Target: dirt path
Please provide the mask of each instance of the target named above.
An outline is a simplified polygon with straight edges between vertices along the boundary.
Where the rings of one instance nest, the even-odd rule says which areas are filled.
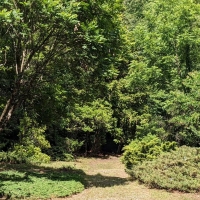
[[[120,158],[114,157],[110,157],[106,159],[95,158],[83,159],[77,160],[79,161],[73,164],[77,166],[76,167],[84,170],[86,174],[86,178],[89,184],[88,188],[83,191],[83,192],[78,194],[71,197],[65,198],[65,200],[200,200],[200,194],[186,194],[175,192],[171,193],[164,190],[150,189],[144,186],[139,184],[135,181],[130,181],[129,176],[125,173],[124,168],[120,161]],[[63,198],[58,199],[62,200]]]

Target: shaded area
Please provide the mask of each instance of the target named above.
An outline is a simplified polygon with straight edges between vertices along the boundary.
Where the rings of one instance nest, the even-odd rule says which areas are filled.
[[[23,164],[8,164],[4,165],[0,164],[0,198],[4,197],[7,199],[12,198],[16,198],[20,199],[30,197],[39,198],[39,197],[47,199],[53,196],[64,196],[71,195],[78,192],[81,192],[86,184],[86,182],[84,179],[84,175],[85,173],[81,170],[75,169],[71,167],[64,167],[56,169],[55,168],[38,166],[37,165]]]
[[[128,183],[128,180],[125,178],[116,177],[110,176],[105,176],[99,173],[95,175],[86,175],[85,178],[86,178],[88,187],[112,187],[118,185],[124,185]]]
[[[26,164],[0,164],[0,198],[5,197],[8,199],[13,197],[6,191],[5,193],[4,188],[8,186],[4,184],[8,181],[13,185],[18,185],[18,190],[24,190],[19,187],[26,184],[34,190],[35,189],[34,184],[35,184],[34,180],[37,179],[43,181],[44,179],[51,182],[47,184],[52,184],[53,181],[62,185],[60,186],[66,187],[66,181],[72,181],[79,182],[84,185],[85,188],[96,187],[101,187],[103,188],[108,187],[112,187],[116,185],[124,185],[128,182],[126,178],[122,178],[114,176],[106,176],[99,173],[94,175],[86,174],[83,170],[74,168],[70,166],[64,166],[60,168],[46,167],[38,165]],[[29,197],[28,195],[23,197]],[[104,155],[102,158],[105,159]],[[12,194],[12,192],[14,191],[10,190]],[[45,185],[44,188],[45,191]],[[31,193],[30,196],[31,198]]]
[[[75,169],[72,167],[71,166],[67,167],[56,168],[39,166],[40,165],[24,164],[0,164],[0,175],[1,181],[5,181],[7,179],[15,181],[23,181],[25,178],[27,181],[28,176],[34,176],[38,178],[42,178],[44,177],[53,180],[71,180],[71,179],[85,182],[83,178],[83,175],[85,175],[84,171],[80,169]],[[20,177],[16,175],[11,176],[3,174],[1,174],[5,171],[9,171],[7,170],[11,171],[11,170],[19,172],[24,173],[24,178]]]

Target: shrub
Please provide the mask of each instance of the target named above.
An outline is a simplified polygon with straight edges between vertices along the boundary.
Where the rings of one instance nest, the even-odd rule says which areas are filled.
[[[7,152],[0,152],[0,162],[19,163],[41,163],[48,162],[50,161],[50,157],[42,152],[42,150],[50,148],[50,143],[46,140],[45,135],[46,126],[41,126],[33,119],[27,116],[27,113],[25,113],[24,117],[20,120],[19,133],[18,135],[19,139],[18,143],[15,144],[14,147]]]
[[[0,151],[0,162],[8,162],[8,153],[2,151],[1,153]]]
[[[45,150],[46,153],[50,156],[52,160],[63,161],[70,161],[74,160],[74,152],[78,151],[81,147],[83,145],[83,141],[78,141],[77,139],[67,138],[69,137],[64,138],[59,136],[57,136],[56,141],[56,145],[51,145],[51,148]]]
[[[47,163],[50,161],[50,157],[47,155],[41,152],[41,149],[32,145],[27,146],[19,145],[15,145],[14,150],[12,151],[4,152],[0,152],[0,162],[13,163]]]
[[[149,134],[142,139],[141,140],[137,139],[133,141],[128,145],[123,148],[124,152],[122,157],[122,161],[125,165],[127,169],[131,169],[133,166],[138,164],[146,160],[152,160],[154,159],[163,152],[173,150],[176,148],[176,143],[174,142],[162,142],[157,136]]]
[[[23,155],[19,155],[14,151],[10,151],[6,152],[2,151],[1,153],[0,151],[0,162],[7,163],[24,163],[28,162],[26,161],[26,157],[22,156]]]
[[[183,146],[174,151],[161,154],[157,159],[150,161],[145,161],[135,166],[130,170],[126,170],[132,177],[146,184],[150,187],[160,188],[164,189],[173,190],[177,190],[187,192],[196,192],[200,191],[200,148],[195,148]]]

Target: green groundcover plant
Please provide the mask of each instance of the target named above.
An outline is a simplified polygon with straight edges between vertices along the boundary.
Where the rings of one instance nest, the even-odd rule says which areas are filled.
[[[168,142],[170,141],[164,142],[158,137],[155,135],[149,134],[141,139],[137,139],[133,140],[130,144],[124,147],[124,152],[122,157],[122,161],[125,165],[127,169],[131,169],[133,166],[138,164],[141,162],[148,160],[153,160],[163,152],[174,150],[177,146],[176,142]]]
[[[187,192],[200,192],[200,148],[196,148],[192,147],[182,146],[176,150],[171,152],[164,153],[155,159],[151,161],[145,161],[139,164],[132,167],[133,168],[126,171],[135,179],[137,179],[143,183],[147,184],[149,187],[166,189],[171,190],[177,190]]]
[[[12,169],[4,170],[0,172],[0,197],[4,197],[8,199],[48,199],[58,197],[64,197],[80,192],[84,189],[84,182],[82,176],[82,171],[64,167],[60,169],[56,169],[40,167],[32,167],[31,170],[26,167],[24,170],[22,165],[19,165],[17,169]],[[22,166],[22,168],[19,167]]]

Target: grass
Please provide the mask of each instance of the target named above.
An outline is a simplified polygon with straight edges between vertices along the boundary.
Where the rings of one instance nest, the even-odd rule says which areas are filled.
[[[17,164],[11,165],[1,166],[0,177],[1,182],[0,183],[0,196],[9,199],[25,199],[23,198],[35,199],[39,198],[42,199],[46,199],[58,197],[64,197],[80,192],[84,190],[84,181],[83,176],[84,172],[80,170],[73,169],[72,167],[61,167],[57,168],[37,166],[29,165],[24,165]]]
[[[84,170],[85,174],[85,179],[90,183],[88,187],[82,192],[67,198],[66,200],[126,200],[173,200],[200,200],[200,193],[183,193],[176,191],[170,192],[162,189],[150,189],[144,185],[139,183],[138,181],[132,181],[124,169],[124,165],[120,161],[119,157],[110,156],[106,159],[98,158],[81,158],[76,161],[78,162],[71,163],[72,167],[75,163],[77,169],[78,168]]]
[[[40,166],[16,165],[0,165],[0,171],[3,172],[8,171],[12,171],[19,172],[18,180],[16,180],[15,185],[21,183],[20,176],[22,176],[22,181],[27,173],[31,176],[36,177],[40,177],[37,183],[39,184],[39,181],[44,180],[41,178],[62,182],[62,188],[65,183],[66,179],[69,181],[75,180],[77,183],[82,185],[80,190],[77,189],[74,195],[62,195],[60,196],[51,192],[50,197],[43,197],[43,199],[60,200],[128,200],[187,200],[200,200],[200,193],[187,194],[189,193],[169,192],[165,190],[151,189],[142,184],[139,184],[138,181],[132,181],[125,171],[124,166],[120,161],[119,157],[110,156],[105,159],[99,158],[79,158],[73,162],[53,162],[49,164],[44,164]],[[39,193],[39,197],[26,197],[26,199],[42,199]],[[82,189],[83,185],[86,186],[85,190]],[[51,176],[53,172],[55,176]],[[6,181],[5,176],[3,181]],[[42,187],[40,190],[45,187],[40,185]],[[68,174],[67,178],[64,176]],[[0,188],[3,186],[1,183]],[[82,192],[78,193],[81,189]],[[18,179],[15,176],[14,179]],[[88,183],[85,185],[85,181]],[[23,173],[23,176],[20,174]]]

